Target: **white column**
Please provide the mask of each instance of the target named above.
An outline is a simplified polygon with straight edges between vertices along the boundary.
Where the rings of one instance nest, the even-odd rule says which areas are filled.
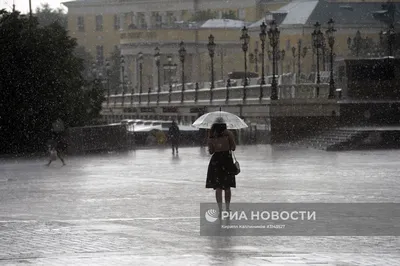
[[[120,27],[120,31],[123,31],[125,28],[125,13],[121,13],[120,15],[119,13]]]
[[[145,19],[147,26],[147,28],[151,28],[152,27],[152,23],[151,14],[152,16],[151,12],[146,12],[145,15]]]
[[[165,25],[167,22],[167,13],[165,12],[160,12],[162,24]]]
[[[137,28],[137,14],[136,12],[132,12],[131,15],[131,19],[130,24],[132,24],[136,26]]]

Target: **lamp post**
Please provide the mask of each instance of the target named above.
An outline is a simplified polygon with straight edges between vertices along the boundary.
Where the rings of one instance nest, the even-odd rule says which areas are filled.
[[[182,40],[179,45],[180,46],[179,50],[179,54],[181,65],[181,80],[182,84],[181,93],[181,102],[185,101],[184,100],[185,82],[184,71],[184,67],[186,52],[186,50],[184,46],[184,42]]]
[[[210,95],[210,99],[211,103],[213,99],[214,79],[214,66],[213,62],[215,51],[215,49],[216,45],[214,41],[214,36],[211,34],[208,38],[209,41],[207,45],[211,62],[211,78]]]
[[[393,56],[393,46],[395,34],[394,27],[392,23],[389,27],[389,28],[387,32],[388,49],[388,56]]]
[[[330,99],[334,98],[334,94],[335,88],[333,73],[333,48],[335,41],[334,33],[336,30],[334,27],[334,22],[332,18],[328,21],[328,29],[326,30],[326,34],[328,39],[328,43],[330,48],[330,76],[329,89],[329,93],[328,98]]]
[[[124,106],[125,94],[125,88],[124,84],[125,80],[124,81],[125,71],[125,62],[124,57],[122,54],[120,58],[121,66],[121,79],[122,95],[122,107]]]
[[[267,26],[264,21],[260,26],[261,32],[259,36],[260,36],[261,44],[261,70],[262,72],[261,85],[265,85],[265,48],[266,34],[266,30]],[[261,95],[260,96],[261,98]]]
[[[110,63],[108,59],[106,59],[105,64],[106,72],[106,76],[107,92],[107,107],[109,107],[110,90]]]
[[[296,47],[294,46],[293,45],[292,50],[293,60],[292,73],[295,73],[296,71],[295,67],[296,63],[296,55],[297,57],[296,51]]]
[[[139,52],[138,55],[139,72],[139,105],[141,102],[141,97],[143,90],[142,78],[143,76],[143,53],[141,52]]]
[[[265,85],[265,61],[264,63],[265,57],[265,48],[266,34],[266,30],[267,26],[264,21],[260,26],[261,31],[259,35],[261,43],[261,75],[262,75],[260,87],[260,95],[259,97],[260,101],[262,100],[263,96],[263,85]]]
[[[158,47],[156,47],[154,57],[157,68],[157,87],[158,85],[157,94],[157,105],[159,102],[159,94],[161,90],[160,79],[160,51]]]
[[[167,68],[169,75],[169,98],[168,102],[171,102],[172,86],[172,69],[176,69],[176,65],[174,64],[172,64],[172,58],[169,54],[167,58],[168,63],[163,65],[165,71]]]
[[[242,48],[244,55],[244,86],[245,88],[248,84],[247,77],[247,54],[250,37],[248,33],[248,29],[244,26],[241,31],[242,31],[242,35],[241,35],[240,39],[242,42]],[[246,97],[246,91],[244,88],[243,94],[243,98],[245,101]]]
[[[270,99],[272,100],[276,100],[278,99],[277,92],[277,83],[275,75],[276,65],[276,51],[279,41],[280,32],[276,24],[275,20],[272,20],[270,24],[270,28],[267,33],[269,38],[272,49],[273,74],[271,88],[271,95]]]
[[[316,94],[317,98],[319,95],[319,87],[320,81],[319,62],[319,52],[322,45],[322,40],[323,34],[320,29],[321,29],[321,26],[319,22],[316,22],[314,26],[314,30],[312,33],[313,47],[315,48],[316,54],[317,77],[317,81]]]

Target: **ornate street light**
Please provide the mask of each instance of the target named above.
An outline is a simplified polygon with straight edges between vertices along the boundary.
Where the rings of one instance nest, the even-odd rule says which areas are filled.
[[[160,51],[158,47],[156,47],[154,57],[157,68],[157,82],[158,86],[157,93],[157,105],[159,102],[159,95],[161,90],[160,79]]]
[[[122,94],[122,107],[124,106],[125,94],[125,88],[124,84],[125,82],[124,78],[125,74],[125,62],[124,57],[122,54],[120,58],[121,70],[121,76],[122,82],[121,80]]]
[[[212,34],[208,37],[209,41],[207,45],[207,46],[209,53],[209,54],[211,61],[211,78],[210,95],[210,100],[212,103],[213,98],[214,80],[214,65],[213,61],[214,57],[216,44],[215,44],[214,40],[214,36]]]
[[[142,86],[143,86],[142,82],[143,72],[143,54],[144,53],[140,52],[138,54],[139,71],[139,105],[141,102],[141,97],[143,90]]]
[[[186,53],[186,50],[184,46],[184,42],[182,40],[179,45],[180,46],[179,50],[179,54],[181,65],[181,73],[182,77],[181,78],[182,85],[181,92],[181,102],[185,101],[184,100],[185,83],[184,70],[184,65]]]
[[[317,85],[316,92],[317,98],[319,95],[319,89],[320,79],[319,62],[319,58],[320,54],[319,53],[322,46],[322,40],[323,34],[321,31],[321,26],[319,22],[316,22],[314,26],[314,31],[312,32],[312,36],[313,46],[316,52],[317,70]]]
[[[265,85],[265,61],[264,63],[265,57],[265,48],[266,34],[266,30],[267,26],[264,21],[260,26],[261,32],[259,36],[260,36],[261,44],[261,59],[262,69],[261,67],[262,74],[260,90],[260,99],[262,99],[263,95],[262,85]]]
[[[272,100],[276,100],[278,99],[277,90],[277,83],[275,75],[276,65],[276,56],[277,52],[276,50],[279,43],[279,40],[280,32],[276,24],[275,20],[272,20],[270,24],[270,28],[267,33],[270,41],[270,45],[272,48],[273,75],[272,79],[271,90],[271,95],[270,99]]]
[[[107,91],[107,107],[109,107],[110,90],[110,63],[108,59],[107,58],[105,62],[106,74]]]
[[[169,77],[169,97],[168,102],[171,102],[172,88],[172,69],[176,69],[176,64],[172,64],[172,58],[169,54],[167,58],[168,63],[163,65],[164,69],[164,70],[168,69]]]
[[[242,48],[244,55],[244,86],[245,88],[248,84],[247,75],[247,54],[250,37],[248,33],[248,29],[244,26],[241,31],[242,31],[242,35],[241,35],[240,39],[242,42]],[[246,98],[246,91],[244,88],[243,93],[243,100],[247,99]]]
[[[395,32],[393,24],[391,24],[387,32],[388,50],[388,56],[393,56],[393,46],[394,42]]]
[[[330,76],[329,89],[329,93],[328,98],[330,99],[334,98],[335,87],[333,73],[333,48],[335,41],[335,39],[334,34],[336,30],[334,27],[334,22],[332,18],[328,21],[328,29],[326,30],[326,34],[328,39],[328,43],[330,48]]]

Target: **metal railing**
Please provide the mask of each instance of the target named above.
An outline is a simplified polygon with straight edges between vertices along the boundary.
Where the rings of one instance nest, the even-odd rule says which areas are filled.
[[[208,88],[200,88],[195,85],[194,88],[186,89],[184,92],[183,102],[181,102],[181,90],[174,90],[171,92],[166,91],[156,92],[148,92],[129,94],[110,95],[109,103],[107,107],[107,98],[102,107],[115,108],[138,106],[143,107],[150,106],[193,105],[248,104],[256,104],[269,102],[271,93],[271,84],[264,85],[236,86],[229,86],[216,88],[212,89]],[[325,83],[319,85],[319,90],[317,90],[317,84],[309,83],[304,84],[284,85],[278,85],[278,100],[297,99],[328,99],[329,89],[329,84]],[[131,97],[133,97],[132,104],[130,104]],[[141,102],[139,105],[139,98],[141,98]],[[123,101],[123,96],[126,99]]]

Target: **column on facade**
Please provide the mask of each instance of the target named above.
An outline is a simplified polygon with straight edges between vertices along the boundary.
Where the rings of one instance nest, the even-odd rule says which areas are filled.
[[[126,30],[125,29],[125,19],[126,15],[125,13],[121,13],[120,15],[119,13],[119,17],[120,31]]]
[[[145,20],[147,27],[147,28],[151,28],[152,26],[152,14],[151,12],[147,12],[143,15],[145,15]]]
[[[153,66],[152,71],[153,80],[152,85],[152,91],[154,92],[158,90],[158,69],[156,63],[154,59],[154,55],[153,54],[152,63],[153,61],[152,66]],[[162,67],[162,64],[160,60],[160,67]],[[161,72],[160,73],[161,75]]]
[[[164,27],[167,23],[167,12],[163,11],[165,12],[160,12],[161,18],[162,27],[163,25]]]
[[[138,21],[137,14],[136,12],[132,12],[131,14],[131,18],[130,25],[128,26],[133,27],[131,26],[137,27],[138,24],[137,19]]]

